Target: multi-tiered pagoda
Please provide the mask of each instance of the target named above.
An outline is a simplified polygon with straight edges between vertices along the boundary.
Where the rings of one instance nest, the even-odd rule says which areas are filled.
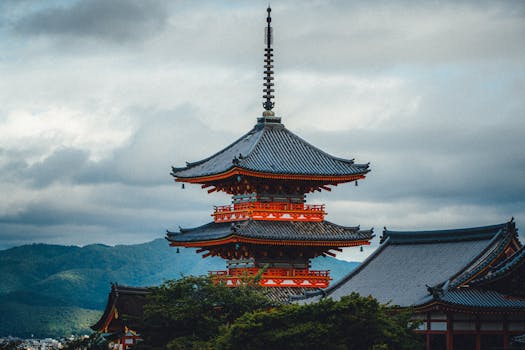
[[[227,193],[232,196],[232,204],[214,207],[213,221],[200,227],[183,229],[178,232],[167,232],[167,238],[172,246],[198,248],[197,253],[204,253],[203,257],[218,256],[228,261],[228,270],[211,272],[212,276],[230,286],[239,286],[245,277],[256,275],[263,269],[260,285],[267,287],[327,288],[331,279],[328,271],[315,271],[310,269],[310,259],[320,256],[332,255],[344,247],[367,245],[372,237],[372,230],[362,230],[358,227],[349,227],[337,225],[325,220],[325,206],[321,204],[306,204],[306,195],[318,191],[330,191],[332,186],[364,179],[369,170],[369,164],[357,164],[352,160],[334,157],[320,150],[286,129],[274,112],[273,52],[270,8],[268,8],[266,35],[263,114],[252,129],[233,143],[210,157],[181,168],[172,168],[172,175],[177,182],[199,184],[210,193],[220,191]]]

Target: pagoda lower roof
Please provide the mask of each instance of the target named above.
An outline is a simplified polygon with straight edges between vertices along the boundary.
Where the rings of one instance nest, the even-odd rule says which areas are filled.
[[[219,223],[212,222],[199,227],[186,229],[181,228],[179,232],[167,232],[166,238],[173,245],[200,247],[240,242],[259,244],[288,245],[335,246],[352,246],[366,244],[373,236],[373,230],[362,230],[358,227],[348,227],[337,225],[327,221],[315,222],[271,221],[250,220]]]
[[[355,164],[353,160],[339,158],[332,156],[317,148],[291,132],[279,123],[259,123],[251,130],[236,141],[219,152],[203,160],[192,163],[187,163],[186,167],[172,168],[172,175],[179,181],[185,181],[196,178],[212,179],[219,174],[229,177],[238,173],[256,176],[260,173],[265,174],[296,175],[309,176],[314,179],[329,177],[345,177],[344,181],[352,181],[362,178],[369,170],[369,164]]]

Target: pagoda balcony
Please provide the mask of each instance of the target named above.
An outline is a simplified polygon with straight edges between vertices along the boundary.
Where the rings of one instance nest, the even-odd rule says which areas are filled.
[[[329,270],[288,269],[282,268],[268,268],[262,274],[258,283],[264,287],[285,287],[308,288],[328,288],[331,279]],[[215,283],[223,283],[229,287],[237,287],[241,285],[248,284],[260,273],[261,269],[257,268],[232,268],[232,269],[221,271],[209,271],[209,275]]]
[[[299,221],[318,222],[323,221],[326,214],[324,205],[315,205],[299,203],[273,202],[249,202],[223,206],[215,206],[213,215],[215,223],[237,221],[251,219],[256,220],[279,221]]]

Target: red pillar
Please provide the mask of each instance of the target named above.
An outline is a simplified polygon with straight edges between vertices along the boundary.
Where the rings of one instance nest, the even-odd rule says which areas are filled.
[[[447,325],[446,342],[446,346],[447,350],[453,350],[453,336],[452,317],[451,315],[447,313],[446,315],[447,317]]]

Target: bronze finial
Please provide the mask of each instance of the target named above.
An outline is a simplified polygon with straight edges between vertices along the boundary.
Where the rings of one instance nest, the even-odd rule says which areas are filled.
[[[274,92],[273,85],[274,87],[273,78],[273,48],[271,47],[273,42],[273,29],[271,26],[271,9],[268,5],[267,12],[267,26],[265,29],[265,41],[266,45],[265,52],[265,76],[264,78],[265,82],[263,83],[264,89],[263,89],[265,101],[263,102],[263,106],[265,110],[262,116],[273,116],[274,114],[272,110],[276,103],[271,100],[275,97],[271,94]]]

